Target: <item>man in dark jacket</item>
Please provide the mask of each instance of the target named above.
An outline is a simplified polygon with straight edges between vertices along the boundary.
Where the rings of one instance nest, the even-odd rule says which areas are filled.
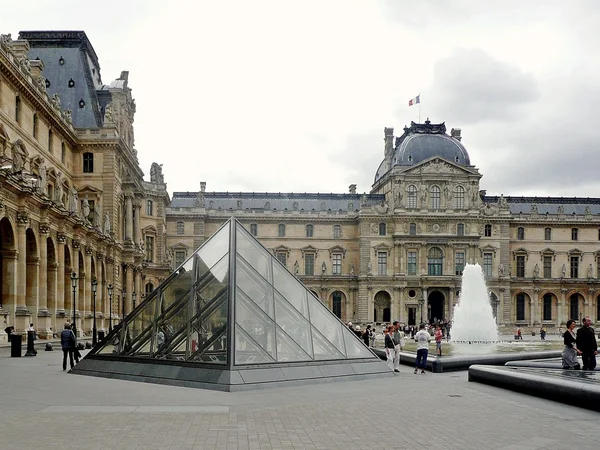
[[[576,337],[576,346],[582,353],[583,370],[593,370],[596,366],[596,357],[598,348],[594,330],[590,327],[591,323],[591,319],[589,317],[585,317],[582,322],[582,327],[578,329]]]
[[[69,358],[71,370],[74,366],[73,353],[75,349],[75,345],[76,341],[75,337],[71,329],[71,325],[67,323],[64,325],[64,329],[61,333],[61,346],[63,353],[63,371],[65,371],[67,367],[67,353]]]

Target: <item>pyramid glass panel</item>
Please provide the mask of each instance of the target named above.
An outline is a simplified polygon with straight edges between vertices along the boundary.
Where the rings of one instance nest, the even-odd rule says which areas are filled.
[[[346,356],[340,352],[332,343],[317,330],[313,326],[312,331],[312,336],[314,352],[314,360],[321,360],[342,359]]]
[[[236,247],[237,254],[243,257],[267,282],[271,282],[271,263],[271,256],[242,226],[237,226]]]
[[[309,322],[292,306],[278,293],[275,293],[275,310],[276,324],[308,354],[311,359],[313,355],[311,334]]]
[[[306,300],[306,288],[282,266],[279,262],[272,258],[273,276],[273,284],[279,293],[301,313],[304,317],[308,319],[308,310]]]
[[[290,362],[309,361],[313,359],[311,355],[307,354],[294,340],[281,329],[278,327],[276,331],[277,347],[277,362]]]
[[[248,297],[241,290],[236,289],[236,323],[238,327],[242,329],[269,355],[272,360],[276,360],[275,337],[275,323]],[[241,360],[238,356],[239,349],[236,344],[236,364],[242,364]]]
[[[368,358],[372,356],[371,350],[365,346],[363,342],[350,332],[348,333],[344,333],[344,338],[347,358]]]
[[[252,336],[247,333],[236,323],[235,344],[235,364],[239,365],[263,363],[271,363],[275,362],[272,356],[267,352],[254,340]],[[274,334],[273,336],[273,342],[274,340]]]
[[[251,268],[249,264],[242,258],[238,255],[236,262],[236,282],[237,288],[242,290],[255,303],[271,318],[274,318],[273,287],[267,281]]]
[[[313,295],[309,294],[308,299],[311,323],[330,343],[334,345],[341,354],[346,355],[343,337],[342,323],[318,300]]]
[[[228,313],[228,296],[226,290],[221,290],[218,295],[202,306],[195,314],[191,324],[192,355],[189,359],[193,361],[223,364],[227,364],[227,335]]]

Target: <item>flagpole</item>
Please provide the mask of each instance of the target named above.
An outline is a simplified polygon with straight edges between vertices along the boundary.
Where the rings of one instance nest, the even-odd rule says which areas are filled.
[[[419,123],[421,123],[420,116],[421,108],[420,93],[419,91],[419,108],[418,119]]]

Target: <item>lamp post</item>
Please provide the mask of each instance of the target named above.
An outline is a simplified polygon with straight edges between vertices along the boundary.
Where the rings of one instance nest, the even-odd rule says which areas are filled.
[[[73,322],[72,329],[75,336],[77,336],[76,331],[76,290],[78,282],[78,280],[77,273],[73,272],[72,272],[70,277],[73,291],[73,302],[72,306]]]
[[[109,283],[107,287],[109,299],[109,332],[112,332],[112,303],[113,285]]]
[[[125,316],[125,304],[126,290],[124,287],[121,292],[122,296],[122,309],[121,307],[122,316],[121,320],[124,320]]]
[[[94,277],[92,280],[91,284],[93,295],[93,314],[92,345],[95,347],[97,343],[97,338],[96,315],[96,295],[98,284],[97,279]]]
[[[420,323],[423,323],[423,310],[424,300],[425,299],[421,298],[418,300],[420,307]]]
[[[132,294],[132,299],[133,311],[136,307],[136,297],[137,295],[135,291]]]

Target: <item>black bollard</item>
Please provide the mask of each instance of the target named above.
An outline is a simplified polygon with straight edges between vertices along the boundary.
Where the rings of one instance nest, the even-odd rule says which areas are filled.
[[[48,343],[50,342],[46,343],[45,347],[45,351],[53,351],[53,347],[52,343]]]
[[[14,334],[14,332],[11,336],[11,357],[21,357],[22,355],[22,335],[20,334]]]
[[[26,356],[36,356],[37,352],[34,347],[35,331],[28,331],[27,334],[27,351],[25,355]]]

